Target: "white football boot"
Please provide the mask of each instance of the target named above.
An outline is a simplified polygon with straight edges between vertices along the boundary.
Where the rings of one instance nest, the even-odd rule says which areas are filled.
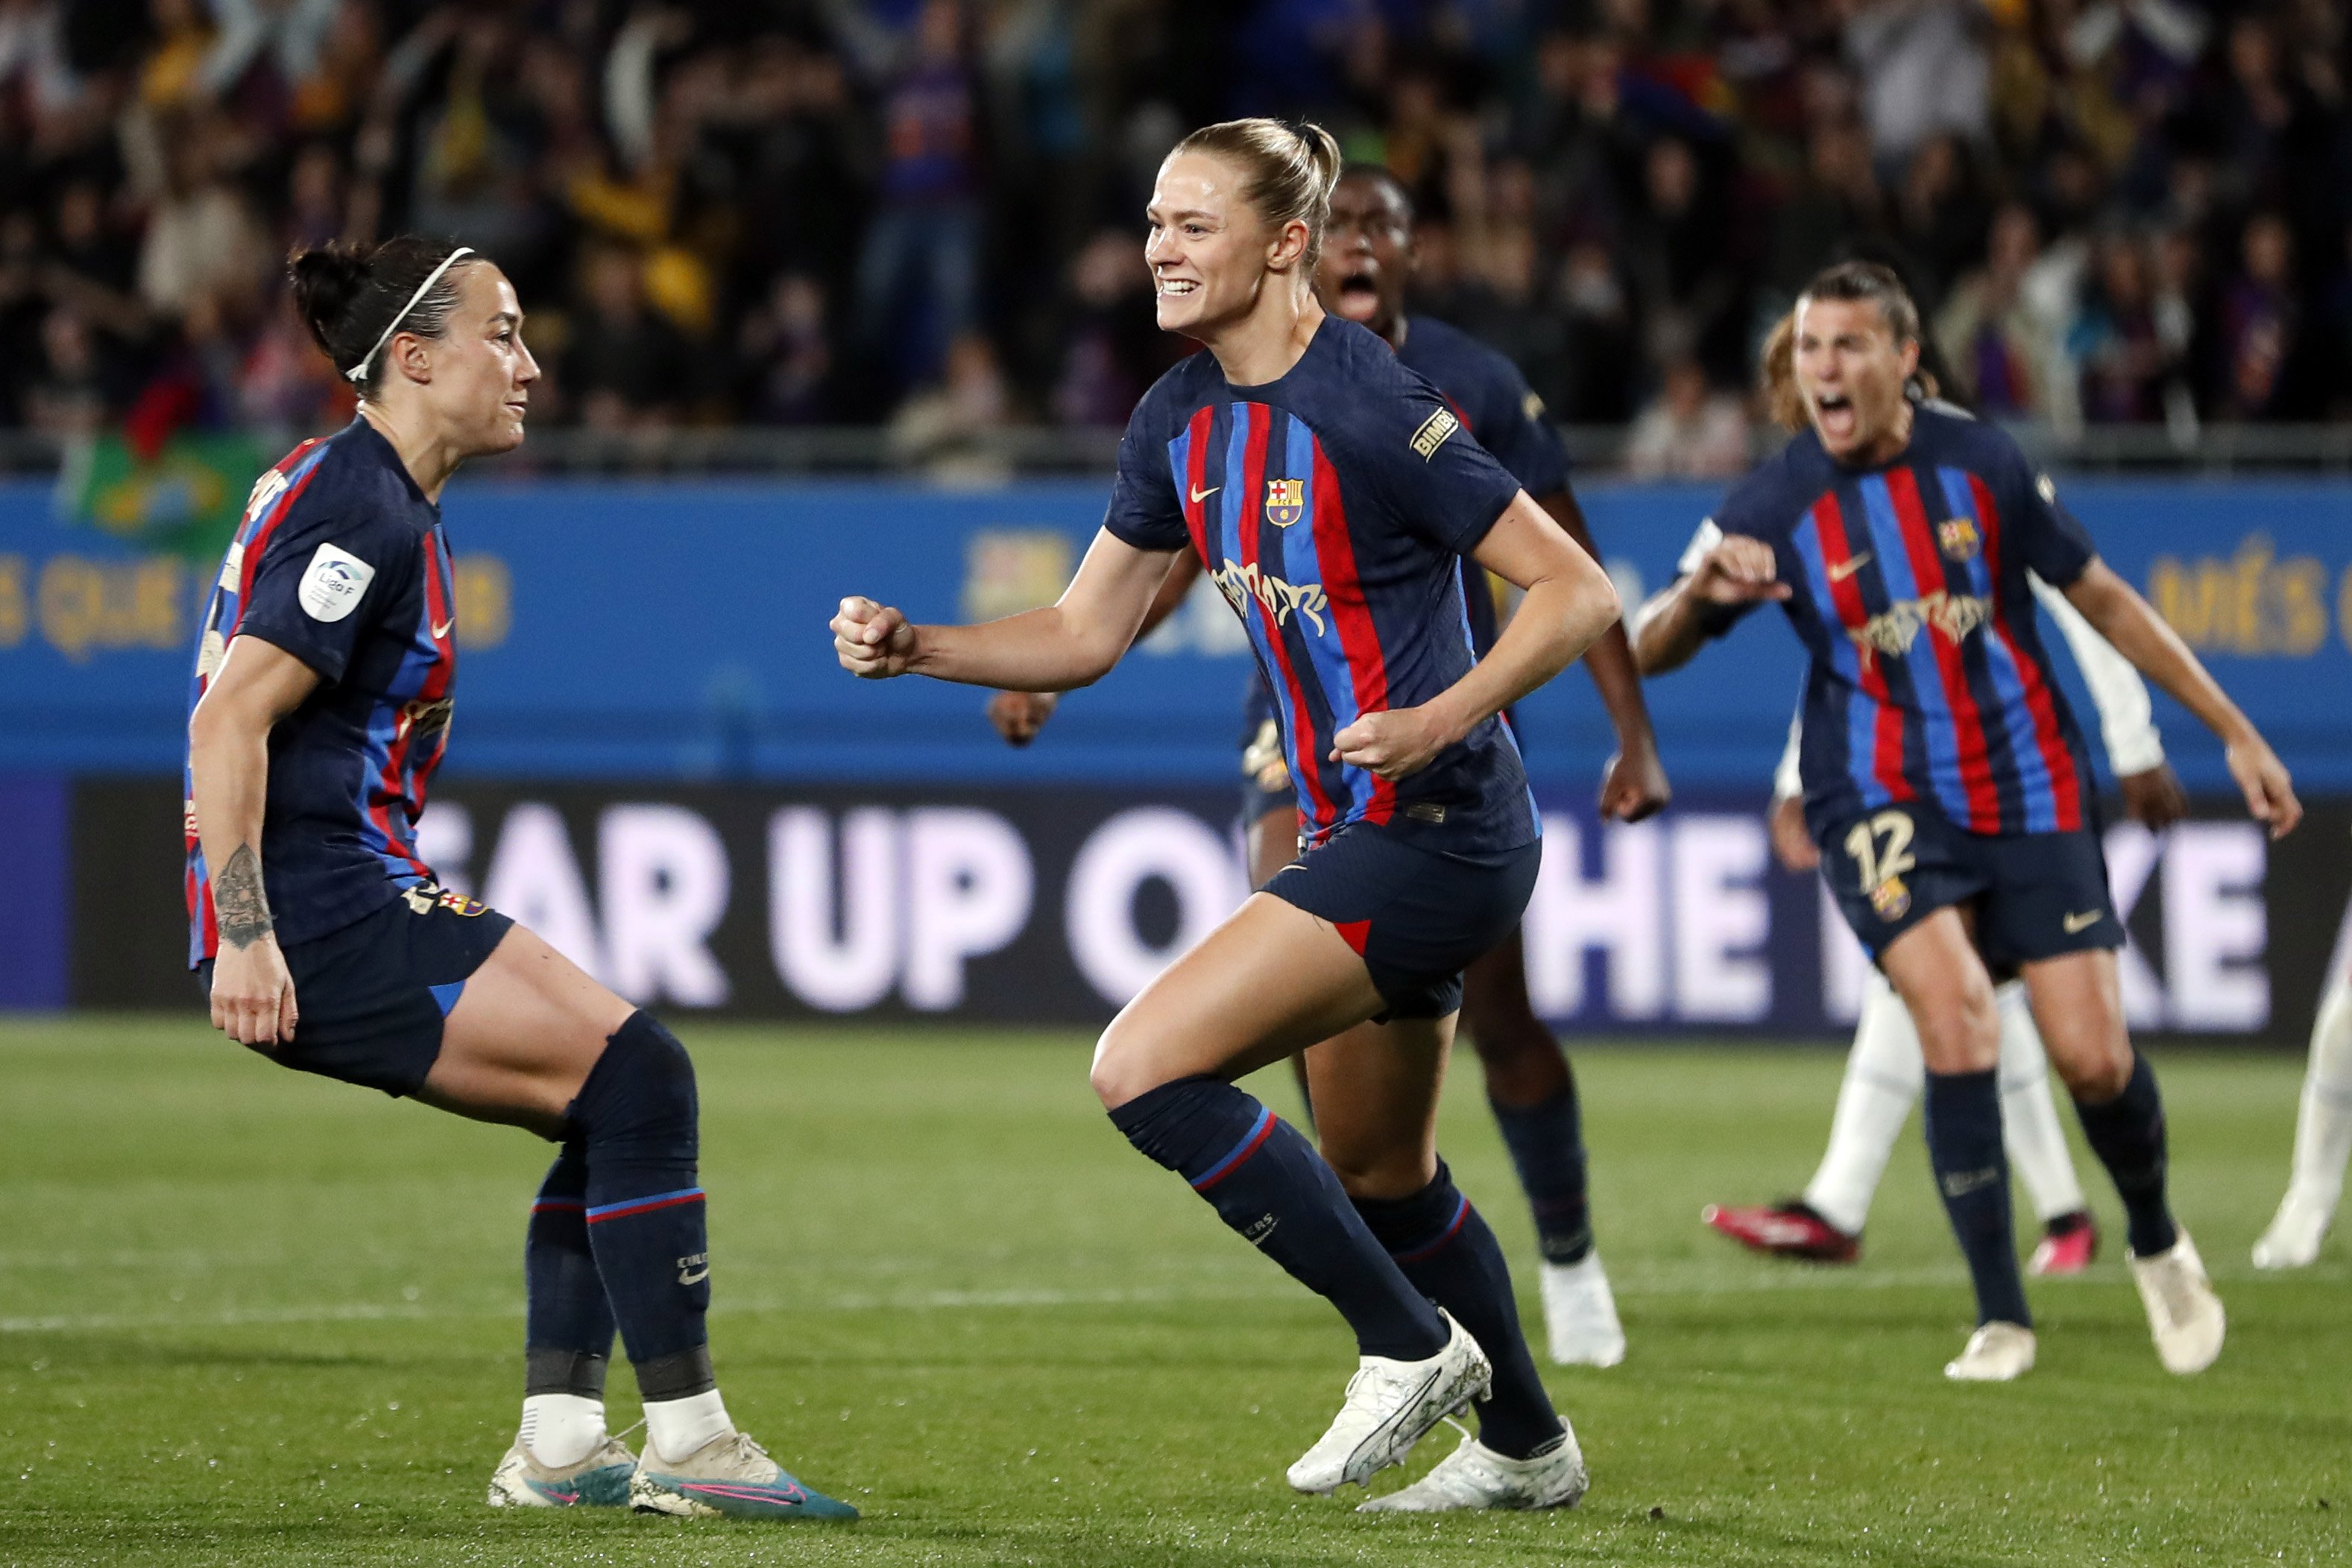
[[[1534,1510],[1573,1507],[1588,1490],[1588,1472],[1571,1427],[1563,1416],[1563,1438],[1557,1448],[1530,1458],[1514,1459],[1493,1451],[1466,1431],[1458,1448],[1419,1480],[1393,1493],[1360,1504],[1357,1512],[1428,1512],[1493,1510]]]
[[[607,1435],[600,1446],[574,1464],[557,1468],[541,1464],[520,1438],[508,1450],[491,1477],[487,1500],[490,1507],[553,1508],[581,1506],[618,1507],[627,1502],[637,1459],[620,1441]]]
[[[1621,1364],[1625,1355],[1626,1339],[1599,1253],[1595,1249],[1575,1264],[1542,1263],[1539,1275],[1549,1357],[1556,1364],[1608,1367]]]
[[[1343,1406],[1322,1437],[1287,1470],[1288,1484],[1300,1492],[1327,1495],[1345,1483],[1366,1484],[1374,1473],[1403,1459],[1415,1442],[1442,1419],[1487,1394],[1493,1369],[1486,1354],[1462,1326],[1439,1309],[1449,1333],[1445,1346],[1427,1360],[1409,1362],[1365,1354],[1347,1385]]]
[[[2306,1267],[2315,1262],[2331,1223],[2335,1203],[2297,1186],[2290,1186],[2268,1228],[2252,1248],[2252,1261],[2261,1270],[2282,1270]]]
[[[859,1513],[854,1506],[808,1488],[780,1466],[757,1442],[740,1431],[730,1431],[711,1439],[694,1453],[674,1463],[661,1460],[650,1447],[628,1485],[628,1500],[634,1511],[695,1518],[727,1516],[752,1518],[856,1520]]]
[[[2032,1330],[2012,1322],[1997,1321],[1982,1324],[1972,1333],[1959,1356],[1948,1364],[1943,1371],[1948,1379],[1961,1382],[2004,1382],[2013,1380],[2032,1368],[2036,1355],[2036,1338]]]
[[[2172,1249],[2147,1258],[2130,1257],[2130,1268],[2148,1317],[2151,1332],[2163,1365],[2170,1372],[2183,1376],[2203,1371],[2217,1359],[2224,1343],[2226,1322],[2223,1305],[2213,1290],[2189,1234],[2182,1228]]]

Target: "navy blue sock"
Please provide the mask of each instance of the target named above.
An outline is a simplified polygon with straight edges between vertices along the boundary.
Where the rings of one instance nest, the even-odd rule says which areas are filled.
[[[526,1245],[527,1322],[526,1329],[527,1395],[570,1394],[601,1399],[616,1324],[593,1258],[585,1218],[588,1173],[584,1145],[575,1138],[568,1142],[548,1173],[531,1209]]]
[[[1241,1090],[1213,1077],[1194,1076],[1155,1088],[1109,1113],[1112,1120],[1139,1152],[1185,1177],[1227,1223],[1303,1284],[1333,1303],[1355,1332],[1361,1354],[1422,1361],[1442,1350],[1448,1335],[1435,1309],[1406,1279],[1366,1227],[1327,1163],[1300,1134]]]
[[[697,1174],[698,1109],[693,1067],[682,1045],[658,1021],[639,1010],[614,1033],[567,1114],[586,1152],[585,1226],[597,1268],[646,1400],[682,1398],[714,1387],[705,1322],[709,1298],[704,1197]]]
[[[1997,1070],[1926,1076],[1923,1113],[1931,1165],[1940,1195],[1975,1285],[1979,1323],[1999,1321],[2032,1327],[2012,1236],[2009,1174],[2002,1137]]]
[[[1563,1431],[1522,1333],[1508,1271],[1500,1246],[1484,1219],[1454,1186],[1442,1159],[1433,1180],[1419,1192],[1400,1199],[1356,1198],[1355,1207],[1411,1282],[1454,1317],[1486,1352],[1495,1370],[1491,1396],[1477,1406],[1483,1444],[1510,1458],[1525,1458],[1560,1439]]]
[[[2126,1210],[2128,1247],[2135,1256],[2145,1258],[2169,1249],[2178,1239],[2178,1230],[2167,1201],[2168,1140],[2164,1112],[2157,1081],[2146,1059],[2135,1051],[2133,1071],[2121,1094],[2098,1106],[2076,1101],[2077,1115],[2089,1144],[2111,1176]]]
[[[1510,1106],[1489,1098],[1489,1103],[1533,1213],[1542,1257],[1550,1263],[1571,1264],[1581,1260],[1593,1247],[1587,1193],[1587,1155],[1581,1140],[1580,1103],[1572,1079],[1557,1094],[1530,1106]]]

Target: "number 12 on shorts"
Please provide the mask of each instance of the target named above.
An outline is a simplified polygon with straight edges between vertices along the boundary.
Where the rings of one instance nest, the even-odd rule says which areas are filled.
[[[1917,863],[1910,851],[1916,826],[1906,811],[1888,810],[1854,825],[1846,837],[1843,848],[1855,863],[1860,887],[1882,920],[1891,922],[1901,918],[1910,906],[1910,894],[1901,876]]]

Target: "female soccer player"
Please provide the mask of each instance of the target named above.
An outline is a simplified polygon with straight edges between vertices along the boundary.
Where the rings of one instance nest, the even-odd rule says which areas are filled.
[[[1891,271],[1850,262],[1819,274],[1798,301],[1795,367],[1811,428],[1734,490],[1715,520],[1724,537],[1644,610],[1635,643],[1644,671],[1673,669],[1759,602],[1780,601],[1811,653],[1803,726],[1806,815],[1845,918],[1905,1000],[1922,1038],[1930,1163],[1978,1291],[1979,1327],[1946,1375],[1958,1380],[2007,1380],[2031,1367],[2035,1344],[2012,1245],[1996,1071],[2000,1033],[1990,967],[2019,971],[2048,1051],[2126,1207],[2133,1270],[2163,1365],[2179,1375],[2201,1371],[2221,1354],[2225,1317],[2192,1242],[2166,1201],[2166,1134],[2157,1081],[2125,1030],[2113,951],[2123,936],[2109,897],[2086,752],[2039,644],[2027,570],[2059,589],[2110,643],[2221,737],[2252,813],[2283,836],[2301,816],[2287,772],[2261,736],[2144,600],[2097,559],[2090,538],[2002,432],[1906,398],[1918,356],[1916,309]]]
[[[185,829],[192,966],[204,972],[214,1024],[276,1061],[470,1116],[526,1126],[563,1146],[532,1207],[526,1241],[526,1390],[520,1430],[488,1486],[492,1506],[621,1505],[671,1514],[855,1518],[855,1510],[802,1487],[730,1422],[713,1377],[705,1323],[709,1291],[694,1071],[675,1037],[505,916],[440,887],[416,853],[414,826],[446,743],[457,662],[451,565],[437,500],[462,462],[519,446],[537,365],[521,340],[521,308],[500,269],[471,250],[404,235],[373,247],[332,246],[296,255],[289,274],[310,331],[361,394],[358,416],[341,433],[300,445],[257,483],[205,612],[192,689]],[[642,1393],[649,1438],[642,1461],[606,1432],[602,1389],[616,1322]]]
[[[1894,1145],[1925,1083],[1919,1039],[1908,1013],[1883,973],[1873,969],[1867,982],[1826,1151],[1801,1198],[1768,1206],[1708,1206],[1702,1217],[1711,1227],[1756,1250],[1817,1262],[1845,1263],[1859,1258],[1863,1225]],[[2047,1058],[2020,981],[2009,980],[1996,989],[2001,1029],[1999,1069],[2004,1145],[2045,1228],[2028,1266],[2029,1274],[2060,1276],[2083,1272],[2095,1257],[2097,1239],[2050,1091]],[[2159,832],[2186,813],[2186,796],[2166,760],[2147,691],[2137,670],[2097,634],[2059,591],[2029,575],[2034,599],[2057,624],[2099,711],[2102,739],[2127,816]],[[1803,825],[1800,714],[1775,776],[1770,823],[1774,854],[1790,872],[1816,871],[1821,854]],[[1762,356],[1761,390],[1776,421],[1793,436],[1810,426],[1794,375],[1794,318],[1783,317],[1768,336]],[[1685,565],[1692,568],[1718,536],[1704,528]]]
[[[1591,1224],[1579,1098],[1568,1056],[1529,1003],[1522,943],[1517,931],[1465,966],[1461,1024],[1472,1037],[1485,1073],[1487,1097],[1537,1224],[1549,1354],[1559,1364],[1616,1365],[1624,1357],[1625,1338]],[[1587,552],[1598,557],[1569,481],[1567,455],[1536,396],[1508,359],[1445,322],[1405,314],[1405,292],[1415,265],[1413,203],[1396,175],[1381,166],[1349,165],[1335,188],[1315,286],[1325,308],[1375,331],[1463,417],[1465,427]],[[1617,821],[1641,821],[1663,808],[1671,795],[1623,630],[1612,625],[1584,656],[1619,739],[1601,782],[1600,810]],[[1263,886],[1297,855],[1298,799],[1286,763],[1273,695],[1263,678],[1253,678],[1242,733],[1243,807],[1253,886]],[[1051,695],[1004,693],[991,700],[990,716],[1009,741],[1026,745],[1055,708]],[[1467,562],[1463,583],[1474,652],[1483,658],[1499,633],[1496,597],[1487,572]],[[1202,570],[1198,557],[1181,552],[1137,635],[1147,636],[1184,598]]]
[[[1549,1402],[1520,1331],[1500,1248],[1435,1155],[1433,1113],[1465,963],[1507,935],[1524,909],[1539,858],[1538,830],[1514,743],[1496,716],[1581,653],[1617,615],[1607,576],[1461,427],[1460,418],[1375,335],[1325,313],[1310,287],[1339,159],[1327,133],[1251,119],[1194,131],[1162,163],[1148,214],[1159,323],[1207,345],[1148,392],[1129,424],[1105,526],[1058,604],[979,627],[919,626],[865,598],[845,599],[832,625],[842,664],[868,679],[912,673],[1014,691],[1059,691],[1097,680],[1125,652],[1177,551],[1191,547],[1244,622],[1276,697],[1309,848],[1126,1007],[1099,1040],[1091,1081],[1117,1125],[1142,1153],[1181,1174],[1237,1230],[1337,1308],[1356,1333],[1361,1361],[1332,1427],[1287,1472],[1295,1489],[1323,1494],[1391,1465],[1447,1411],[1480,1399],[1481,1432],[1417,1484],[1365,1507],[1419,1510],[1566,1505],[1582,1494],[1585,1472],[1571,1433]],[[1328,1161],[1231,1081],[1304,1048]],[[1526,591],[1521,609],[1484,661],[1474,661],[1464,633],[1459,557],[1467,554]]]

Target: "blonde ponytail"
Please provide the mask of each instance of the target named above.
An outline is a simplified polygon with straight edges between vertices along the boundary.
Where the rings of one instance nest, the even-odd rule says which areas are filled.
[[[1192,152],[1228,160],[1244,171],[1241,197],[1270,225],[1277,229],[1294,221],[1305,223],[1309,234],[1302,270],[1310,274],[1318,257],[1328,221],[1330,199],[1341,173],[1342,155],[1336,139],[1320,125],[1304,121],[1297,126],[1263,117],[1223,121],[1196,130],[1178,143],[1170,155]]]

